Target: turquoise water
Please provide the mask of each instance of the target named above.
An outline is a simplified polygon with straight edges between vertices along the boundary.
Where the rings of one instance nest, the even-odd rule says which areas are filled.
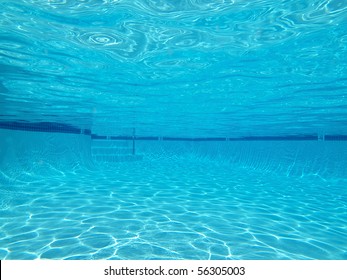
[[[347,259],[346,232],[346,181],[327,184],[315,178],[301,180],[288,178],[220,165],[206,161],[179,159],[165,160],[130,165],[90,172],[66,173],[63,179],[59,176],[27,183],[1,211],[1,231],[3,235],[0,240],[2,259],[34,259],[38,258],[59,259],[262,259]]]
[[[91,140],[89,135],[17,131],[1,129],[0,139],[6,139],[6,147],[0,157],[1,170],[0,177],[0,259],[242,259],[347,259],[346,227],[347,213],[347,147],[345,141],[263,141],[207,142],[172,141],[136,141],[137,156],[119,157],[130,143],[126,140]],[[108,148],[107,152],[101,155],[101,150]]]
[[[216,136],[272,135],[324,133],[341,134],[346,132],[346,107],[347,8],[344,0],[290,0],[224,1],[186,0],[174,1],[156,0],[144,1],[122,0],[33,0],[8,1],[0,2],[1,48],[1,120],[56,121],[94,129],[99,132],[136,128],[139,135],[184,136],[193,137]]]
[[[347,51],[347,4],[342,0],[282,1],[261,0],[177,1],[155,0],[146,1],[110,0],[3,0],[0,6],[0,259],[347,259],[347,141]]]

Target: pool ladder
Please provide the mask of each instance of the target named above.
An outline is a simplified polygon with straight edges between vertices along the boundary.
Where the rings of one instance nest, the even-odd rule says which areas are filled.
[[[325,134],[318,134],[318,141],[325,141]]]

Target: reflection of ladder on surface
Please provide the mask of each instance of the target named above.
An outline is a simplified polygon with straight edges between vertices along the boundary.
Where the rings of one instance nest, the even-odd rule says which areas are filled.
[[[99,162],[122,162],[137,161],[142,159],[142,155],[137,155],[134,153],[133,140],[99,140],[93,139],[91,142],[91,154],[94,161]]]

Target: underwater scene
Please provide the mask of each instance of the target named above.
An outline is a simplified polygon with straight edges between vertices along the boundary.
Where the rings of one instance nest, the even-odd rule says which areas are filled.
[[[285,260],[292,259],[347,260],[347,2],[342,0],[214,0],[2,0],[0,7],[0,260],[56,259],[61,260]]]

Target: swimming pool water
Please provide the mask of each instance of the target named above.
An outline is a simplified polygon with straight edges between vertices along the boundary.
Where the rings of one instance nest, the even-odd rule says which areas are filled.
[[[92,130],[97,134],[122,134],[135,127],[138,135],[148,136],[199,137],[223,137],[265,135],[331,134],[346,134],[347,42],[346,2],[341,0],[316,0],[312,1],[292,0],[238,0],[228,1],[182,0],[178,1],[164,0],[86,0],[23,0],[15,1],[7,0],[0,3],[1,46],[0,87],[1,121],[18,120],[65,123]]]
[[[253,147],[246,143],[223,144],[209,143],[192,144],[182,143],[137,143],[137,149],[144,157],[137,161],[103,162],[92,162],[86,150],[80,159],[76,160],[79,150],[75,150],[75,154],[65,152],[67,147],[73,148],[75,138],[88,136],[43,135],[37,136],[35,132],[12,132],[18,144],[11,154],[18,157],[18,165],[10,166],[1,173],[0,228],[0,259],[222,259],[347,259],[346,227],[347,211],[347,195],[345,169],[332,168],[322,162],[314,168],[314,164],[305,167],[309,161],[299,153],[303,149],[308,154],[314,143],[256,143]],[[312,151],[311,161],[323,161],[324,157],[319,151],[327,150],[331,158],[342,156],[341,165],[345,162],[346,146],[337,147],[338,143],[316,142],[318,149]],[[24,144],[33,139],[46,139],[44,144],[31,146],[26,159],[23,152],[16,156],[15,151],[21,149],[19,136],[27,134]],[[62,164],[56,161],[57,147],[62,141],[66,146],[59,146]],[[270,149],[279,151],[281,146],[290,150],[276,155]],[[256,158],[257,153],[262,157],[263,161]],[[279,158],[277,162],[273,159],[271,155]],[[5,131],[9,136],[12,131]],[[285,162],[286,156],[290,164]]]
[[[347,3],[340,0],[229,0],[210,1],[202,0],[82,0],[2,0],[0,7],[0,259],[347,259],[347,43]]]

